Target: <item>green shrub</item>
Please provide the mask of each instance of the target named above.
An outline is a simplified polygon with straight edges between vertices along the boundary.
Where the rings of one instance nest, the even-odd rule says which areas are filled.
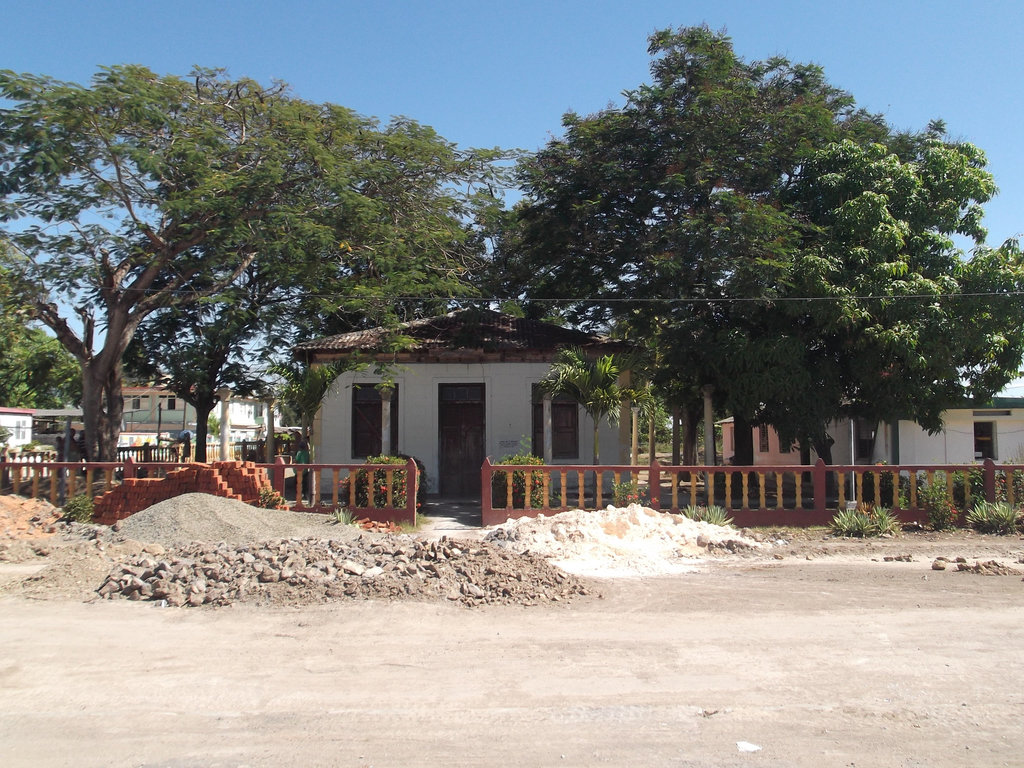
[[[387,504],[387,470],[383,469],[374,470],[360,469],[354,474],[355,490],[355,506],[360,507],[384,508]],[[393,507],[404,508],[407,502],[406,488],[408,472],[404,469],[394,469],[392,473],[391,490]],[[365,461],[369,465],[405,465],[409,457],[397,455],[368,457]],[[350,486],[353,479],[351,475],[339,484],[340,502],[346,505],[350,503]],[[424,473],[417,471],[416,508],[421,508],[425,486]],[[419,468],[421,463],[414,458]]]
[[[919,488],[917,495],[918,504],[927,514],[931,528],[937,531],[945,530],[955,526],[959,513],[945,483],[936,480]]]
[[[1005,535],[1017,533],[1021,525],[1021,512],[1005,502],[982,502],[977,503],[973,509],[967,514],[966,523],[980,532]]]
[[[683,510],[683,514],[687,517],[693,520],[720,526],[727,526],[732,524],[733,519],[727,515],[726,509],[717,505],[703,506],[690,505]]]
[[[889,535],[894,535],[901,532],[902,528],[902,524],[898,517],[893,513],[891,509],[884,507],[876,507],[867,512],[872,523],[874,534],[878,536]]]
[[[66,502],[63,508],[64,518],[73,522],[88,523],[92,521],[94,509],[94,503],[92,498],[83,494],[79,494],[72,497]]]
[[[634,504],[646,505],[648,502],[646,489],[640,489],[636,481],[626,481],[613,484],[612,488],[613,504],[616,507],[624,507]]]
[[[862,508],[841,510],[834,515],[830,524],[833,533],[841,536],[861,538],[872,535],[873,527],[869,515]]]
[[[840,510],[832,519],[830,527],[834,534],[842,536],[860,538],[887,535],[894,535],[900,531],[902,527],[898,518],[889,508],[861,506],[851,510]]]
[[[504,471],[494,471],[492,475],[492,508],[505,508],[508,502],[508,486],[507,481],[508,473]],[[512,473],[512,508],[526,508],[526,470],[516,470]],[[530,508],[543,508],[543,471],[530,472]],[[525,452],[505,456],[494,465],[543,465],[543,459]]]
[[[257,506],[261,508],[272,509],[283,509],[287,507],[285,500],[277,491],[270,487],[261,487]]]
[[[332,521],[336,524],[345,525],[354,525],[356,521],[354,514],[351,511],[344,508],[337,508],[330,513]]]

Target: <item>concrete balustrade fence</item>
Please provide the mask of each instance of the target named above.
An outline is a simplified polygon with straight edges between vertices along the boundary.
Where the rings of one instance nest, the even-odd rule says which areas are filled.
[[[272,489],[278,493],[286,507],[294,511],[325,513],[341,508],[349,509],[353,517],[415,526],[416,522],[419,472],[413,459],[401,464],[291,464],[280,458],[273,464],[248,464],[266,472]],[[124,480],[137,479],[159,480],[182,468],[210,466],[188,462],[137,462],[130,459],[120,462],[0,462],[0,492],[47,500],[60,507],[71,497],[81,494],[94,499],[121,485]]]
[[[614,485],[634,482],[652,508],[678,513],[688,506],[722,506],[739,526],[828,525],[835,513],[853,503],[890,508],[906,523],[922,520],[925,512],[918,497],[922,488],[941,482],[959,510],[970,509],[976,501],[1006,501],[1012,504],[1024,504],[1024,465],[998,465],[990,460],[978,465],[827,465],[820,459],[815,465],[738,467],[726,466],[614,465],[495,465],[486,460],[481,471],[483,525],[495,525],[509,518],[552,514],[572,508],[599,509],[614,501]],[[505,492],[494,498],[494,488]]]

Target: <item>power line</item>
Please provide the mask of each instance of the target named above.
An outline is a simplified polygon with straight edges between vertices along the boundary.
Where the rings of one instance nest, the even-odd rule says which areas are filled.
[[[371,294],[343,297],[349,299],[372,301],[443,301],[457,303],[493,303],[516,302],[547,303],[624,303],[670,304],[766,303],[803,302],[880,301],[924,300],[1015,297],[1024,296],[1024,290],[956,293],[839,295],[829,296],[772,296],[750,297],[653,297],[577,296],[543,297],[521,296],[516,297]],[[126,292],[183,295],[195,292],[190,290],[134,289],[125,289]],[[338,298],[338,293],[303,293],[305,297],[323,299]]]

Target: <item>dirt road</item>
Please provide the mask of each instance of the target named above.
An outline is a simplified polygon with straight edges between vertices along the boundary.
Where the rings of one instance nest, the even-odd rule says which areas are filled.
[[[1023,766],[1024,586],[1020,575],[983,575],[930,568],[935,555],[1019,556],[1024,544],[1015,537],[989,549],[954,539],[916,544],[911,563],[882,558],[909,549],[906,541],[866,547],[859,543],[822,557],[812,546],[786,552],[786,557],[719,561],[688,575],[600,582],[601,595],[549,606],[465,608],[443,603],[347,602],[303,608],[242,605],[218,609],[169,609],[146,603],[0,598],[0,765],[21,766],[522,766]]]

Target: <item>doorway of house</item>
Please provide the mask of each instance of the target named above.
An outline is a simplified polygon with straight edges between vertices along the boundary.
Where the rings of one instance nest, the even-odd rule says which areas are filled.
[[[439,493],[443,498],[480,499],[480,471],[485,455],[485,427],[484,384],[439,384]]]

